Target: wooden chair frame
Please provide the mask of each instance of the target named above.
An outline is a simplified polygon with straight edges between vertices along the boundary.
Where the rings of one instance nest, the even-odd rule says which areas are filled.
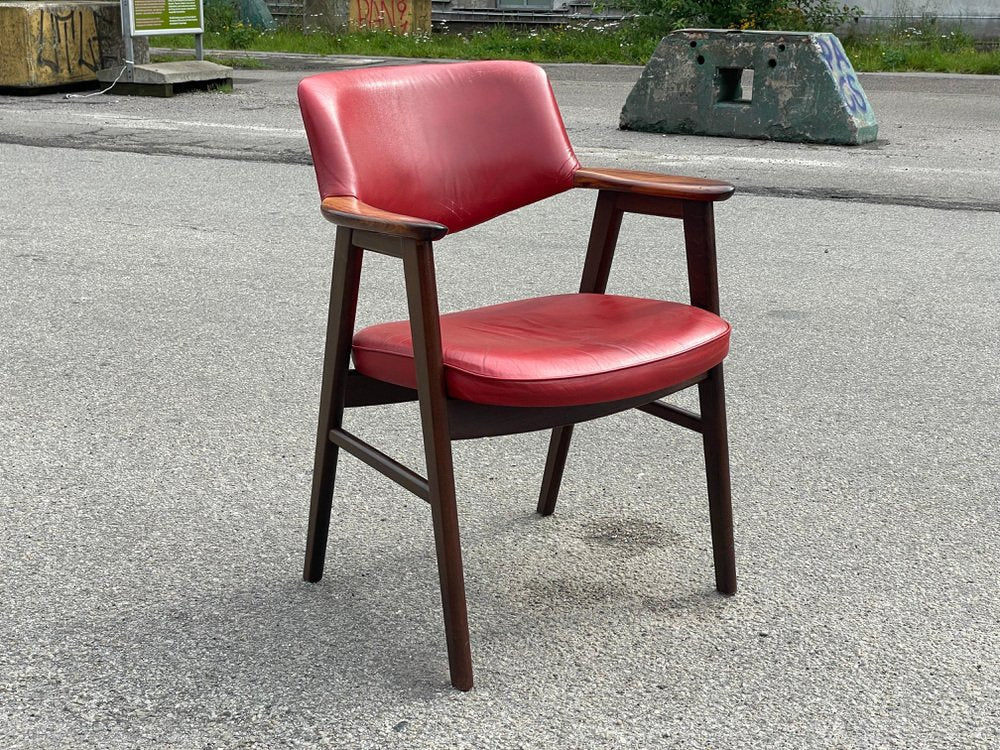
[[[716,586],[724,595],[736,592],[736,580],[723,372],[721,364],[692,379],[663,390],[627,400],[570,407],[512,407],[485,405],[449,398],[446,392],[432,242],[446,233],[444,226],[379,210],[348,196],[325,199],[323,214],[338,225],[336,241],[304,576],[305,581],[316,582],[322,578],[339,449],[345,450],[430,504],[436,547],[451,679],[456,688],[467,691],[474,685],[451,447],[451,441],[548,429],[552,431],[537,510],[543,517],[554,512],[574,424],[633,408],[702,434],[705,455]],[[605,293],[624,213],[637,213],[683,220],[691,305],[719,314],[713,201],[730,197],[732,186],[694,179],[663,177],[649,190],[649,174],[641,185],[622,170],[578,170],[575,185],[599,190],[579,292]],[[417,390],[377,381],[349,368],[364,250],[402,259],[416,370]],[[344,408],[413,401],[419,401],[427,472],[426,479],[343,428]],[[700,415],[661,401],[664,396],[698,385]]]

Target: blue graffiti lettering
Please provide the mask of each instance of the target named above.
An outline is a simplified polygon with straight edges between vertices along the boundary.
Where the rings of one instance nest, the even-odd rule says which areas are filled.
[[[842,98],[851,113],[856,114],[859,110],[862,112],[867,112],[868,106],[865,96],[853,73],[849,73],[840,76],[838,80],[838,87]]]
[[[823,37],[815,38],[815,40],[820,50],[822,56],[828,67],[832,72],[833,66],[834,54],[829,40]]]
[[[868,104],[865,96],[856,78],[851,74],[848,79],[848,86],[852,93],[856,108],[866,113],[868,109]]]
[[[853,72],[853,68],[841,45],[839,44],[831,44],[838,71],[849,71]]]

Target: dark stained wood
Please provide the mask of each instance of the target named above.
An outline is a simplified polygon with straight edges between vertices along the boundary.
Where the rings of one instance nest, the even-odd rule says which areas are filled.
[[[638,410],[696,432],[702,433],[702,424],[700,415],[677,406],[659,401],[656,401],[636,407]]]
[[[685,205],[689,202],[678,199],[626,193],[616,193],[616,205],[625,212],[678,219],[683,218]]]
[[[338,227],[336,239],[330,302],[319,411],[311,502],[303,576],[306,581],[315,582],[320,580],[323,574],[338,456],[338,447],[329,441],[329,431],[342,426],[348,369],[356,311],[363,252],[352,245],[352,230]]]
[[[723,371],[721,364],[710,370],[705,381],[699,384],[699,398],[708,490],[717,589],[724,594],[736,593],[736,578],[729,461]],[[684,226],[691,304],[716,314],[720,313],[713,206],[709,203],[690,203],[685,206]]]
[[[604,293],[607,288],[623,216],[623,210],[616,204],[617,198],[613,192],[602,191],[598,194],[579,292],[584,293]]]
[[[735,594],[737,590],[729,457],[723,373],[723,368],[721,364],[711,370],[707,379],[699,385],[699,398],[703,429],[703,437],[716,584],[718,592],[729,595]]]
[[[328,220],[340,225],[355,229],[372,231],[419,240],[437,240],[448,232],[448,228],[436,222],[386,211],[369,205],[352,196],[334,196],[325,198],[321,204],[321,211]]]
[[[329,436],[330,441],[349,452],[362,461],[420,498],[429,502],[430,489],[428,481],[404,465],[388,456],[354,435],[342,429],[330,429]]]
[[[402,259],[404,250],[411,238],[408,238],[365,230],[355,230],[353,237],[354,245],[362,248]]]
[[[617,401],[566,407],[516,407],[487,405],[455,400],[448,401],[451,439],[456,440],[471,439],[522,433],[569,426],[635,408],[685,389],[703,380],[705,376],[701,375],[684,382],[655,392]]]
[[[574,174],[574,183],[576,187],[603,189],[661,197],[675,198],[693,201],[718,201],[727,199],[734,193],[734,186],[725,182],[691,177],[675,176],[629,170],[608,168],[581,168]]]
[[[662,414],[658,406],[681,412],[697,420],[697,415],[666,404],[657,404],[656,400],[692,386],[704,379],[703,375],[666,389],[624,400],[568,407],[516,407],[481,404],[449,398],[447,402],[450,439],[454,441],[516,434],[569,426],[635,408],[688,427],[683,415],[673,418]],[[346,408],[373,406],[414,401],[418,400],[418,391],[371,378],[351,369],[347,377]]]
[[[551,434],[536,512],[543,517],[553,515],[567,460],[573,424],[563,426],[556,427]]]
[[[698,204],[690,203],[685,206],[684,220],[684,231],[691,304],[718,315],[720,310],[713,206],[706,203]]]
[[[345,404],[348,408],[381,405],[414,401],[419,398],[416,390],[374,379],[364,375],[355,370],[349,370]]]
[[[439,309],[432,247],[430,242],[413,242],[403,258],[404,271],[425,451],[446,635],[451,681],[456,688],[467,692],[473,685],[473,675],[453,467],[439,318]]]

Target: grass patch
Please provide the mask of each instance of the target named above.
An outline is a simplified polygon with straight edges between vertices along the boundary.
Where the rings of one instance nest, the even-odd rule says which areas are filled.
[[[551,28],[531,29],[498,26],[465,34],[438,32],[421,35],[403,36],[381,31],[362,31],[338,34],[320,33],[305,34],[290,28],[263,32],[238,24],[204,34],[205,46],[212,49],[336,55],[470,59],[518,59],[536,62],[564,62],[646,64],[661,36],[632,22],[599,22],[591,22]],[[970,36],[961,32],[939,28],[932,20],[917,27],[892,29],[873,37],[848,37],[843,40],[846,51],[858,71],[916,71],[991,74],[1000,74],[1000,50],[979,50]],[[152,46],[193,49],[193,36],[170,36],[150,37]],[[217,58],[223,64],[242,68],[267,67],[265,63],[247,58]]]
[[[980,50],[972,38],[960,31],[939,29],[932,21],[919,26],[888,30],[884,33],[869,37],[848,38],[844,40],[845,49],[855,68],[860,71],[893,71],[983,74],[1000,74],[1000,49]]]
[[[308,34],[288,29],[279,29],[272,32],[255,32],[249,40],[243,28],[235,36],[231,30],[205,33],[203,40],[206,47],[214,49],[251,49],[257,51],[330,55],[334,54],[385,57],[406,57],[472,59],[518,59],[539,62],[569,62],[646,64],[660,38],[639,32],[632,26],[618,21],[595,24],[578,24],[539,29],[520,29],[498,26],[463,34],[439,32],[421,35],[403,36],[381,31],[361,31],[341,34],[315,33]],[[150,37],[150,45],[174,48],[194,48],[193,36],[171,36]]]

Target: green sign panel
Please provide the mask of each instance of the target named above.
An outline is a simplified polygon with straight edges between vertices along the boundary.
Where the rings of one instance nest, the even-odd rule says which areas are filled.
[[[165,34],[201,33],[203,29],[203,13],[202,0],[130,0],[130,11],[131,35],[137,36]]]

